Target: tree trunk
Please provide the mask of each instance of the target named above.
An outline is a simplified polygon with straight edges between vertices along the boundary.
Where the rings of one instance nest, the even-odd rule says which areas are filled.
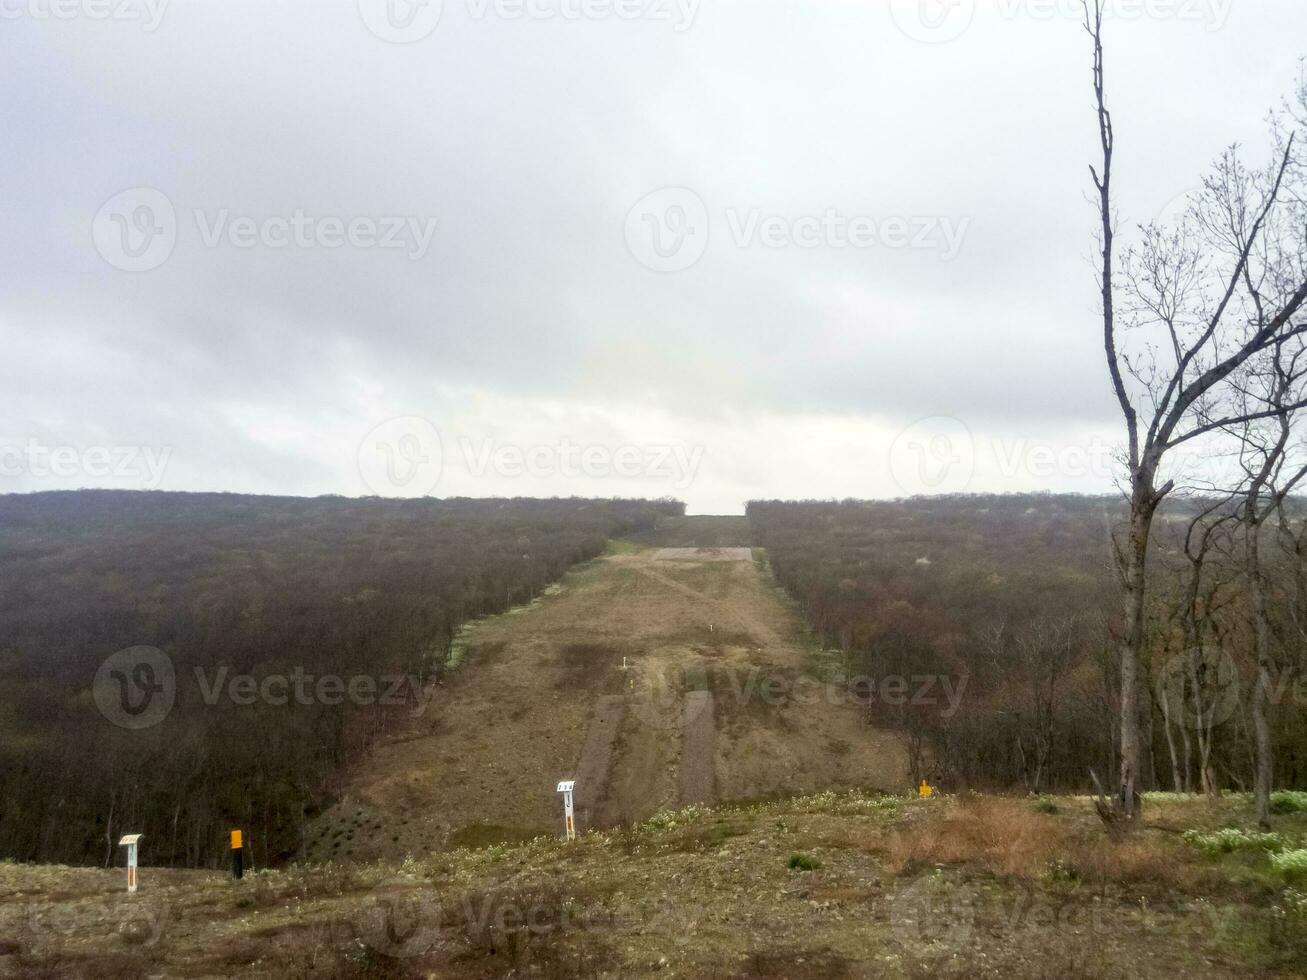
[[[1137,475],[1124,568],[1124,593],[1125,634],[1121,649],[1120,776],[1117,805],[1126,817],[1134,818],[1136,790],[1139,771],[1139,726],[1138,675],[1140,655],[1144,638],[1145,568],[1153,508],[1147,482]]]
[[[1269,801],[1273,777],[1273,765],[1271,735],[1267,712],[1272,670],[1270,629],[1267,618],[1264,582],[1260,573],[1260,526],[1255,513],[1256,499],[1249,501],[1250,512],[1245,523],[1246,557],[1250,615],[1253,621],[1257,660],[1257,674],[1250,705],[1256,748],[1254,789],[1258,823],[1264,829],[1269,829]]]
[[[1184,792],[1184,778],[1181,771],[1175,739],[1172,730],[1168,696],[1164,687],[1160,693],[1160,703],[1172,770],[1174,791],[1178,793]]]

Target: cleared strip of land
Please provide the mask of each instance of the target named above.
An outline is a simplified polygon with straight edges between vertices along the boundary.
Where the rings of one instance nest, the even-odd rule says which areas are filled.
[[[527,608],[479,622],[461,639],[462,665],[435,688],[427,710],[353,771],[339,803],[308,826],[305,859],[366,860],[426,853],[452,845],[487,843],[557,833],[563,824],[556,781],[575,777],[582,828],[629,823],[689,800],[730,800],[844,787],[893,790],[908,789],[902,750],[895,737],[866,725],[864,712],[849,698],[804,699],[768,696],[826,676],[838,659],[812,648],[795,609],[758,561],[660,561],[660,541],[616,544],[608,556],[575,569],[548,596]],[[729,519],[714,518],[713,534],[726,539]]]

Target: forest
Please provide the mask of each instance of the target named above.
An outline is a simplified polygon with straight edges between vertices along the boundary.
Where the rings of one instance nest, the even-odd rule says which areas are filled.
[[[1126,504],[1117,497],[1030,495],[940,497],[878,502],[751,502],[748,511],[756,543],[765,548],[777,579],[796,598],[821,644],[844,653],[852,676],[939,674],[965,690],[960,710],[949,714],[941,704],[867,705],[868,721],[893,727],[907,748],[915,779],[926,778],[945,787],[1079,793],[1092,789],[1090,771],[1109,779],[1116,765],[1120,711],[1118,644],[1123,616],[1114,553],[1115,532],[1126,517]],[[1256,769],[1251,700],[1258,668],[1245,579],[1246,558],[1237,505],[1228,498],[1175,497],[1154,523],[1140,709],[1143,788],[1187,792],[1251,789]],[[1307,528],[1297,502],[1288,500],[1278,520],[1259,527],[1275,664],[1270,700],[1277,787],[1307,787],[1307,686],[1304,682]]]
[[[243,495],[84,491],[0,496],[0,859],[103,864],[115,859],[119,834],[145,833],[154,864],[211,867],[225,860],[228,828],[245,827],[255,864],[277,863],[298,852],[305,822],[334,796],[340,772],[422,701],[424,687],[438,678],[460,624],[531,600],[573,565],[600,555],[610,537],[650,528],[659,514],[681,515],[685,505],[669,501],[551,499],[298,499]],[[141,647],[165,658],[175,686],[169,711],[146,727],[124,727],[100,685],[100,666]]]

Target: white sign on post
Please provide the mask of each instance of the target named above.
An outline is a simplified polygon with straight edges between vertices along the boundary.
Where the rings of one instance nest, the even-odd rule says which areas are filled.
[[[138,845],[143,836],[142,834],[125,835],[120,841],[120,847],[128,847],[127,857],[128,893],[136,893],[138,885]]]
[[[575,784],[575,780],[567,780],[558,782],[557,792],[563,794],[564,800],[566,840],[571,841],[576,839],[574,823],[574,815],[573,792]]]

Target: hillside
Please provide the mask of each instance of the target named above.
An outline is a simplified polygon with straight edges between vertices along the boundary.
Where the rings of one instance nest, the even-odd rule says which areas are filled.
[[[955,714],[880,705],[875,721],[916,737],[913,768],[948,787],[1085,793],[1091,767],[1101,774],[1115,770],[1119,719],[1120,589],[1111,555],[1122,509],[1119,498],[1040,494],[946,496],[892,501],[753,501],[748,509],[756,544],[766,548],[772,568],[824,645],[842,650],[858,670],[871,676],[927,672],[966,681],[966,696]],[[1210,780],[1237,791],[1253,785],[1251,699],[1258,671],[1246,598],[1243,535],[1219,499],[1176,495],[1160,508],[1153,535],[1141,698],[1141,785],[1152,790],[1199,787],[1200,739],[1210,747]],[[1290,498],[1282,506],[1283,525],[1263,528],[1262,554],[1278,709],[1269,718],[1277,763],[1277,786],[1307,788],[1307,713],[1302,712],[1307,583],[1302,501]],[[1192,561],[1200,540],[1206,549],[1201,566]]]
[[[665,813],[626,830],[591,834],[570,845],[551,837],[520,845],[453,851],[398,863],[295,868],[257,873],[236,884],[214,872],[145,869],[135,898],[123,894],[123,872],[0,864],[0,976],[60,978],[215,977],[384,978],[603,977],[746,978],[1164,978],[1300,977],[1307,958],[1307,899],[1292,886],[1288,849],[1303,846],[1307,814],[1277,817],[1277,834],[1259,839],[1246,833],[1252,817],[1246,796],[1215,802],[1149,797],[1146,826],[1121,840],[1107,837],[1085,799],[907,798],[826,794],[801,799]]]
[[[465,621],[532,600],[572,565],[602,553],[610,537],[652,526],[658,513],[681,513],[678,503],[617,500],[397,500],[87,491],[0,497],[0,858],[103,864],[122,832],[146,833],[155,862],[209,867],[224,859],[223,842],[231,825],[244,826],[261,865],[291,857],[302,844],[305,818],[333,797],[339,772],[410,715],[446,662],[453,637]]]
[[[656,531],[614,542],[607,554],[572,571],[531,605],[469,625],[453,645],[458,666],[445,676],[418,717],[379,744],[354,768],[339,804],[312,825],[303,855],[309,860],[395,858],[458,844],[517,840],[556,830],[562,819],[556,781],[578,778],[577,817],[582,829],[634,822],[670,807],[843,787],[902,789],[908,784],[902,751],[895,739],[867,725],[865,711],[834,684],[828,696],[798,697],[797,692],[825,691],[838,674],[838,659],[822,653],[805,634],[796,611],[748,547],[748,526],[743,518],[663,519]],[[711,542],[700,552],[692,543]]]

